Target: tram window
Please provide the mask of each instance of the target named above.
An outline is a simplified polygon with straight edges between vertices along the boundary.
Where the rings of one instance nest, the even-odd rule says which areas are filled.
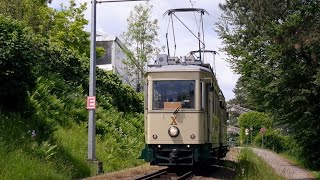
[[[166,80],[164,81],[153,81],[153,109],[175,109],[179,107],[187,109],[191,109],[194,108],[195,104],[194,99],[195,101],[195,81],[193,80]]]

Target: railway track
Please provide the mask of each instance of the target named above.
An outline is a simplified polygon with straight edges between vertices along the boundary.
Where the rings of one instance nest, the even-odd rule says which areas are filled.
[[[187,180],[191,179],[194,175],[194,170],[190,169],[175,169],[167,168],[162,170],[161,170],[144,175],[137,178],[134,180]]]

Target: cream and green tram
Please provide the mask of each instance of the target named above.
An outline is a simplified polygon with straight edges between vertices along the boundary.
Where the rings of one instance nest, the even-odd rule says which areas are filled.
[[[181,62],[179,58],[167,59],[165,63],[160,63],[149,66],[146,76],[147,82],[144,89],[145,93],[145,108],[144,119],[145,147],[141,154],[141,158],[153,165],[173,166],[186,165],[192,165],[213,164],[226,155],[228,150],[227,141],[227,128],[226,124],[227,116],[224,97],[217,83],[217,81],[210,65],[194,60],[186,61],[185,56]]]

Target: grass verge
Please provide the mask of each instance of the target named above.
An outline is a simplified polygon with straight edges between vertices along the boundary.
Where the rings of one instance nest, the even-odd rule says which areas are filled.
[[[282,153],[278,154],[287,160],[291,163],[296,166],[298,166],[302,168],[308,169],[301,160],[296,157],[284,152],[285,153]],[[318,171],[314,171],[310,170],[312,174],[316,179],[320,180],[320,170]]]
[[[121,142],[116,141],[116,139],[110,134],[109,136],[105,136],[97,135],[96,140],[96,155],[98,160],[103,162],[103,166],[105,173],[110,172],[117,171],[123,169],[140,165],[141,165],[145,162],[136,158],[140,155],[138,150],[141,146],[137,140],[134,141],[128,137],[123,137]],[[96,175],[97,167],[91,164],[85,163],[87,156],[87,132],[86,123],[79,124],[74,124],[67,129],[65,128],[59,128],[55,133],[55,139],[59,140],[58,144],[64,148],[64,152],[63,154],[68,153],[73,159],[74,171],[77,170],[75,178],[86,177],[91,174],[92,175]],[[135,144],[138,147],[134,147]],[[84,174],[83,172],[88,172]]]
[[[238,156],[238,164],[237,164],[235,169],[237,174],[236,179],[247,180],[257,179],[262,180],[282,180],[286,178],[280,176],[262,159],[256,155],[250,150],[246,148],[242,148]]]
[[[50,163],[44,162],[26,153],[21,150],[17,150],[13,151],[6,149],[4,144],[0,141],[0,173],[1,179],[60,179],[71,178],[69,175],[69,177],[64,174],[59,174],[54,167],[54,164]]]

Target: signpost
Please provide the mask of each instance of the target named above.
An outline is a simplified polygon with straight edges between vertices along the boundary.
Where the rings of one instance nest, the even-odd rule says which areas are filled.
[[[253,127],[250,127],[250,132],[251,144],[252,146],[252,135]]]
[[[249,129],[245,129],[245,135],[249,135]]]
[[[246,140],[246,144],[248,144],[247,141],[248,141],[249,129],[247,127],[245,130]]]
[[[264,146],[264,134],[266,130],[266,128],[260,128],[260,133],[262,133],[262,149]]]

